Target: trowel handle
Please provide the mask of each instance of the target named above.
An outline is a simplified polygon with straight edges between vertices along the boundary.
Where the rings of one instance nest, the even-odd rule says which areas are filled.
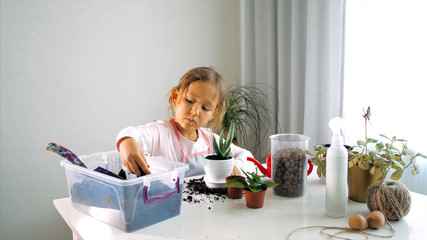
[[[68,149],[60,145],[53,142],[51,142],[46,146],[46,150],[56,153],[61,156],[63,157],[73,164],[86,168],[87,168],[85,164],[79,159],[77,155],[76,155]]]

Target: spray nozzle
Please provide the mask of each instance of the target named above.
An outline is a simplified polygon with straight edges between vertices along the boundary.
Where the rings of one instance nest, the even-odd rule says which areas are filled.
[[[328,124],[332,131],[334,136],[342,136],[342,133],[345,134],[344,125],[344,121],[343,119],[339,117],[334,117],[336,118],[332,118],[329,122],[329,124]]]

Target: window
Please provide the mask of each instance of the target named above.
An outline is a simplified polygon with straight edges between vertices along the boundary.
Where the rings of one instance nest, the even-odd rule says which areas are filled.
[[[390,136],[407,139],[409,147],[426,155],[427,151],[427,17],[427,1],[423,0],[347,0],[346,13],[345,67],[344,72],[344,116],[346,123],[348,135],[352,141],[347,143],[352,144],[359,139],[364,139],[364,128],[363,109],[370,105],[372,114],[370,124],[368,122],[368,136],[373,138],[382,139],[377,135],[381,133]],[[419,162],[424,159],[418,157]]]

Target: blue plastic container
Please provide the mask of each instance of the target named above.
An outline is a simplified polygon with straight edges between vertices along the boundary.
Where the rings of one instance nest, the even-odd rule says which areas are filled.
[[[88,169],[72,164],[66,160],[62,160],[60,164],[65,169],[69,193],[74,208],[83,212],[117,228],[127,232],[131,232],[165,220],[180,214],[184,176],[189,167],[185,164],[156,157],[146,157],[152,174],[130,180],[122,180],[97,172],[93,171],[96,167],[100,166],[116,173],[120,171],[121,167],[121,163],[118,151],[108,152],[96,153],[79,157],[86,165]]]

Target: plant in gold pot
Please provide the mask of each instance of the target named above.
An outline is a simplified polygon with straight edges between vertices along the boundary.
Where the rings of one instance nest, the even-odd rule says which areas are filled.
[[[410,150],[407,145],[407,140],[397,138],[396,136],[391,137],[381,134],[379,135],[386,140],[384,142],[373,138],[369,138],[367,132],[367,123],[371,115],[370,106],[363,116],[365,120],[365,139],[357,141],[357,145],[348,148],[348,166],[349,170],[348,175],[349,198],[359,202],[366,202],[366,192],[368,187],[373,184],[384,180],[389,172],[393,171],[390,177],[391,181],[400,179],[403,173],[407,168],[411,168],[413,176],[419,173],[419,168],[415,160],[418,157],[427,158],[425,155]],[[326,175],[326,146],[319,146],[314,148],[316,154],[310,154],[315,157],[311,158],[312,163],[318,166],[318,176]]]
[[[277,183],[262,180],[263,177],[267,176],[258,174],[258,169],[254,172],[248,172],[242,171],[246,177],[246,179],[238,178],[233,178],[229,180],[226,184],[227,188],[228,187],[242,188],[245,193],[245,198],[247,207],[252,208],[259,208],[263,207],[265,195],[267,188],[276,187]]]

